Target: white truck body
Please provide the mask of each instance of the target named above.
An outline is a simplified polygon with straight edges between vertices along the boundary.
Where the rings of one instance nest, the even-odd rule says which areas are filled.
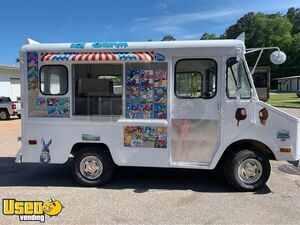
[[[294,117],[258,100],[250,73],[244,58],[245,49],[244,42],[237,40],[215,40],[211,41],[138,42],[106,42],[84,43],[42,44],[37,43],[25,45],[21,48],[20,54],[23,112],[21,141],[23,145],[16,156],[16,162],[47,163],[65,163],[77,145],[104,145],[109,151],[115,164],[122,166],[164,167],[206,169],[214,169],[225,151],[231,146],[238,143],[250,142],[259,147],[271,158],[278,160],[297,161],[300,157],[300,121]],[[237,57],[244,60],[247,79],[251,88],[251,96],[247,98],[228,97],[227,60]],[[60,95],[54,94],[45,94],[47,82],[42,67],[48,74],[52,67],[48,66],[64,66],[54,68],[60,71],[67,69],[67,84],[58,83],[66,91]],[[117,101],[110,99],[110,103],[105,102],[102,91],[97,92],[97,84],[108,90],[107,96],[112,96],[111,83],[107,76],[115,75],[106,71],[105,67],[121,71],[122,90],[119,83],[113,86],[122,92]],[[111,113],[118,104],[121,108],[120,116]],[[41,156],[46,145],[49,155],[46,160]],[[54,80],[49,92],[56,89],[57,82]],[[146,87],[148,96],[142,96]],[[91,113],[93,106],[96,103],[95,112]],[[197,75],[201,83],[198,88]],[[107,109],[108,113],[103,113]]]

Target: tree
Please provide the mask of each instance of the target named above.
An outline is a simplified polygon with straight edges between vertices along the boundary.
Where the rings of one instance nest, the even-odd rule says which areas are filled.
[[[166,37],[165,35],[161,41],[175,41],[176,39],[171,35],[166,35]]]
[[[257,47],[276,46],[280,47],[284,51],[289,54],[293,41],[293,37],[291,33],[293,25],[286,16],[281,15],[280,13],[271,14],[257,13],[250,12],[246,14],[242,17],[233,25],[229,27],[221,37],[232,39],[236,38],[240,33],[245,32],[246,36],[245,39],[245,43],[246,47],[251,48]],[[269,54],[265,52],[260,60],[259,65],[270,65]],[[251,54],[247,55],[247,59],[250,66],[253,66],[256,59],[257,55]],[[272,69],[276,69],[271,72],[275,72],[278,67],[271,65]],[[288,65],[292,61],[288,62],[284,65]]]
[[[251,42],[253,38],[253,32],[252,32],[254,24],[254,19],[255,13],[251,12],[249,12],[242,17],[233,25],[227,28],[224,34],[220,36],[222,37],[220,38],[234,39],[239,36],[242,32],[245,32],[246,34],[246,38],[245,40],[248,45],[248,42],[251,47],[252,45],[252,43]]]
[[[216,35],[213,33],[210,34],[210,33],[205,32],[201,37],[200,39],[203,40],[211,40],[218,39]]]
[[[289,8],[286,16],[289,21],[293,24],[293,28],[291,34],[293,35],[299,33],[300,33],[300,10],[298,7],[297,9],[293,7],[291,8]]]

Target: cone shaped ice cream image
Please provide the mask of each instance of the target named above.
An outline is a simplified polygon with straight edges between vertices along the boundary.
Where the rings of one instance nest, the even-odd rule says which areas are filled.
[[[259,111],[259,115],[260,121],[262,125],[266,125],[266,124],[268,117],[268,112],[266,108],[264,108]]]
[[[239,108],[236,110],[235,117],[237,121],[237,125],[239,128],[239,123],[241,120],[245,120],[247,117],[246,109],[244,108]]]

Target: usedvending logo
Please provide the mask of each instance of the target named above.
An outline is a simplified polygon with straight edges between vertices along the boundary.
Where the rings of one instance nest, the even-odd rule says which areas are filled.
[[[289,131],[284,129],[283,129],[277,132],[277,139],[280,139],[282,141],[287,141],[285,140],[290,139]]]
[[[9,216],[14,215],[19,216],[19,221],[38,221],[44,224],[46,215],[51,216],[49,217],[56,216],[61,212],[63,207],[60,201],[52,199],[49,200],[44,202],[42,201],[18,201],[15,199],[3,199],[2,204],[2,211],[4,215],[8,215]]]

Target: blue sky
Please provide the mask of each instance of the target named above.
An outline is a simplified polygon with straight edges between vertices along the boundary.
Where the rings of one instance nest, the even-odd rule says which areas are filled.
[[[141,0],[123,1],[119,0],[103,1],[90,0],[80,1],[72,0],[74,1],[53,0],[49,1],[24,1],[10,0],[1,2],[0,11],[0,64],[11,64],[15,63],[15,59],[18,55],[19,48],[26,42],[26,38],[30,37],[40,42],[63,42],[86,41],[144,41],[149,39],[156,40],[160,40],[164,35],[171,34],[178,40],[189,39],[199,39],[204,32],[213,32],[219,35],[223,33],[226,27],[235,23],[237,19],[249,11],[270,13],[277,12],[285,13],[289,7],[300,7],[300,0],[203,0],[199,1],[177,0],[149,0],[145,1]]]

